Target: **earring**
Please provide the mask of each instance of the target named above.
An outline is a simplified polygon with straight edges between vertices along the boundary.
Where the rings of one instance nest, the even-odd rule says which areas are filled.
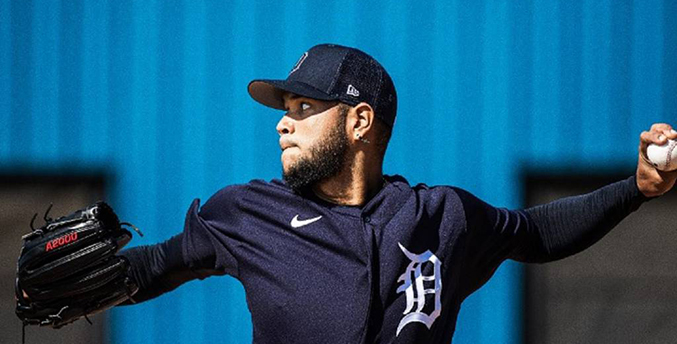
[[[371,142],[367,139],[362,137],[361,136],[358,132],[358,134],[356,134],[356,138],[366,144],[368,144]]]

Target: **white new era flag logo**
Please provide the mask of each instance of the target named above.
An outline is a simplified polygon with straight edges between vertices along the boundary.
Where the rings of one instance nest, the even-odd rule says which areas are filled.
[[[349,95],[353,96],[358,97],[360,93],[352,84],[348,85],[347,92],[345,92]]]

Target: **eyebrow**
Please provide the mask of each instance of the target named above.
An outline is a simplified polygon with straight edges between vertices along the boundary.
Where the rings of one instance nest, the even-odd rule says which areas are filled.
[[[291,100],[296,99],[304,97],[299,95],[298,95],[294,93],[288,92],[284,94],[287,95],[288,99]],[[284,96],[283,94],[283,98],[284,100]]]

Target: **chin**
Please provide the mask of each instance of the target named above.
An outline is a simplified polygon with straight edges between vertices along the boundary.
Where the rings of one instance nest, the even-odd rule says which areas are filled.
[[[288,173],[293,165],[293,163],[288,159],[284,159],[283,157],[282,162],[282,170],[284,174]]]
[[[295,153],[293,154],[287,150],[283,152],[282,153],[281,158],[281,162],[283,169],[285,173],[289,170],[296,161],[298,158]]]

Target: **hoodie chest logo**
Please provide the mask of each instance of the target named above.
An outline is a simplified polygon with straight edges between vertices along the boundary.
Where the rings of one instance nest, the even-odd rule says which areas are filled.
[[[297,214],[291,221],[291,225],[293,228],[297,228],[305,226],[317,221],[321,219],[322,217],[323,216],[319,216],[312,218],[303,220],[299,219],[299,215]]]

